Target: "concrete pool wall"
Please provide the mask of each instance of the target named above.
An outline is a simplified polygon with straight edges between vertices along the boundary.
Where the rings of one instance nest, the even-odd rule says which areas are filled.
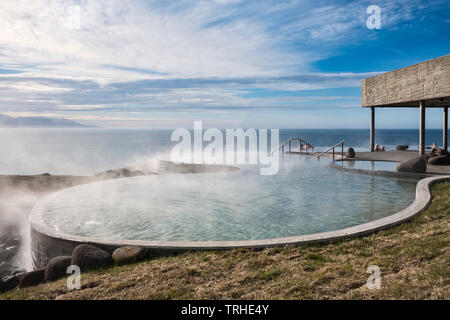
[[[45,224],[37,213],[36,206],[32,211],[30,215],[31,243],[32,258],[34,267],[39,268],[43,267],[55,256],[70,255],[75,247],[80,244],[89,243],[112,253],[116,248],[129,245],[145,247],[149,250],[150,255],[158,256],[193,250],[220,250],[240,248],[250,248],[259,249],[289,245],[297,245],[310,243],[331,241],[344,238],[365,235],[400,224],[411,219],[422,211],[427,208],[431,201],[430,185],[439,181],[450,180],[450,176],[439,176],[421,179],[416,186],[416,196],[414,202],[404,209],[392,215],[366,223],[343,229],[333,231],[297,236],[258,240],[230,241],[156,241],[134,240],[119,240],[76,236],[59,233]]]

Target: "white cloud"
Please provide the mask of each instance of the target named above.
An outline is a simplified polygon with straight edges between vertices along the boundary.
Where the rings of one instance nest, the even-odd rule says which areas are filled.
[[[292,62],[299,57],[284,52],[275,45],[260,23],[245,20],[226,26],[204,27],[208,23],[227,15],[218,8],[222,3],[200,1],[187,4],[175,3],[165,6],[130,0],[80,1],[80,29],[71,27],[74,19],[69,13],[75,1],[18,0],[19,1],[0,1],[0,30],[3,30],[0,39],[0,63],[9,63],[38,65],[37,70],[41,73],[51,73],[64,76],[93,77],[102,81],[117,81],[127,74],[135,78],[144,78],[143,74],[132,70],[118,70],[106,66],[118,66],[130,68],[150,70],[168,76],[182,77],[217,76],[254,76],[279,74],[284,66]]]
[[[6,115],[13,117],[36,117],[59,118],[63,118],[78,121],[76,120],[85,121],[146,121],[144,122],[152,121],[179,121],[184,119],[170,118],[162,118],[140,117],[142,118],[136,117],[123,117],[115,116],[117,117],[107,116],[85,115],[58,114],[56,113],[48,113],[26,112],[5,112]]]
[[[67,92],[73,90],[70,88],[66,88],[62,87],[43,84],[37,82],[25,81],[21,81],[21,82],[5,84],[0,83],[0,91],[5,89],[9,90],[13,90],[21,92],[32,92],[53,93],[62,93]]]
[[[337,5],[323,5],[310,1],[294,1],[274,2],[268,1],[246,2],[231,0],[205,1],[201,0],[185,2],[177,1],[107,0],[18,0],[0,2],[0,65],[15,65],[28,76],[86,80],[91,80],[101,84],[117,81],[133,81],[141,79],[191,77],[258,77],[286,75],[309,71],[313,62],[329,54],[329,47],[341,41],[364,41],[361,32],[365,24],[367,1]],[[383,26],[389,26],[400,20],[411,19],[416,5],[414,1],[410,2],[394,1],[381,4],[383,15]],[[324,50],[312,49],[305,45],[298,47],[294,43],[320,43]],[[73,10],[75,5],[79,5],[80,10]]]
[[[100,105],[57,105],[56,107],[57,109],[66,110],[94,110],[103,109],[107,107],[108,106]]]
[[[364,41],[366,10],[371,1],[346,2],[326,1],[275,1],[205,0],[189,1],[167,0],[160,1],[128,0],[18,0],[0,2],[0,69],[12,69],[20,73],[0,73],[0,112],[30,112],[88,118],[89,111],[98,120],[122,118],[117,113],[130,114],[137,111],[170,108],[227,113],[226,108],[253,107],[272,108],[311,105],[328,107],[322,97],[292,97],[252,98],[242,96],[250,89],[270,91],[296,91],[359,86],[361,79],[375,73],[314,73],[314,62],[330,55],[339,46],[348,43],[354,45]],[[397,22],[412,19],[420,8],[418,0],[405,1],[399,0],[381,2],[383,28],[393,27]],[[353,102],[336,105],[351,106],[357,105]]]

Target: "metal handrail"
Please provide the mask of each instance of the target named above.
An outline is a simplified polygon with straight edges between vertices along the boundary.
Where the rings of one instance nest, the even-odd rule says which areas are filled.
[[[329,151],[333,149],[333,162],[335,158],[335,153],[334,151],[337,146],[342,145],[342,157],[343,159],[344,149],[344,143],[346,140],[344,139],[335,145],[331,147],[325,151],[316,156],[317,159],[321,158],[319,157],[325,154]]]
[[[273,153],[283,147],[290,142],[295,140],[299,140],[300,143],[302,143],[310,145],[309,143],[304,140],[300,138],[290,138],[281,144],[275,149],[270,153]],[[311,147],[313,148],[312,144]]]
[[[291,138],[289,138],[289,139],[284,142],[285,143],[280,144],[277,148],[272,151],[272,153],[273,153],[278,150],[282,147],[288,143],[293,139]]]

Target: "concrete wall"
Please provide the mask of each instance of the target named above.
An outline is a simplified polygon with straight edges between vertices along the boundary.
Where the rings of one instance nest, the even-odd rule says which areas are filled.
[[[31,246],[33,266],[36,269],[42,268],[46,266],[50,259],[54,257],[61,256],[71,256],[73,250],[77,244],[73,242],[58,238],[48,236],[35,230],[31,227]]]
[[[379,106],[397,104],[411,105],[418,106],[418,101],[428,99],[436,99],[436,101],[430,102],[429,106],[436,106],[449,105],[449,99],[445,99],[444,105],[439,98],[450,97],[450,54],[444,56],[400,69],[362,80],[362,107]]]
[[[91,244],[112,254],[116,248],[128,245],[133,245],[147,247],[149,256],[165,256],[183,252],[190,250],[202,249],[201,247],[184,249],[185,248],[170,247],[146,246],[145,242],[138,243],[131,241],[125,241],[121,243],[109,243],[101,241],[85,241],[90,238],[82,238],[72,237],[75,239],[69,239],[62,237],[55,236],[51,233],[47,234],[32,227],[31,228],[31,247],[32,261],[34,269],[44,268],[52,258],[60,256],[71,256],[74,249],[77,245],[84,244]]]

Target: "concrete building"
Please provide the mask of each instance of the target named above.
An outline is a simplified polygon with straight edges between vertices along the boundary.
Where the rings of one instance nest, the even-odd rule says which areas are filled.
[[[424,154],[425,150],[425,130],[426,108],[443,108],[443,148],[447,150],[448,146],[448,107],[450,104],[450,54],[444,56],[382,74],[362,80],[362,107],[371,109],[370,144],[370,149],[373,153],[375,144],[375,112],[376,108],[420,108],[419,154]]]

